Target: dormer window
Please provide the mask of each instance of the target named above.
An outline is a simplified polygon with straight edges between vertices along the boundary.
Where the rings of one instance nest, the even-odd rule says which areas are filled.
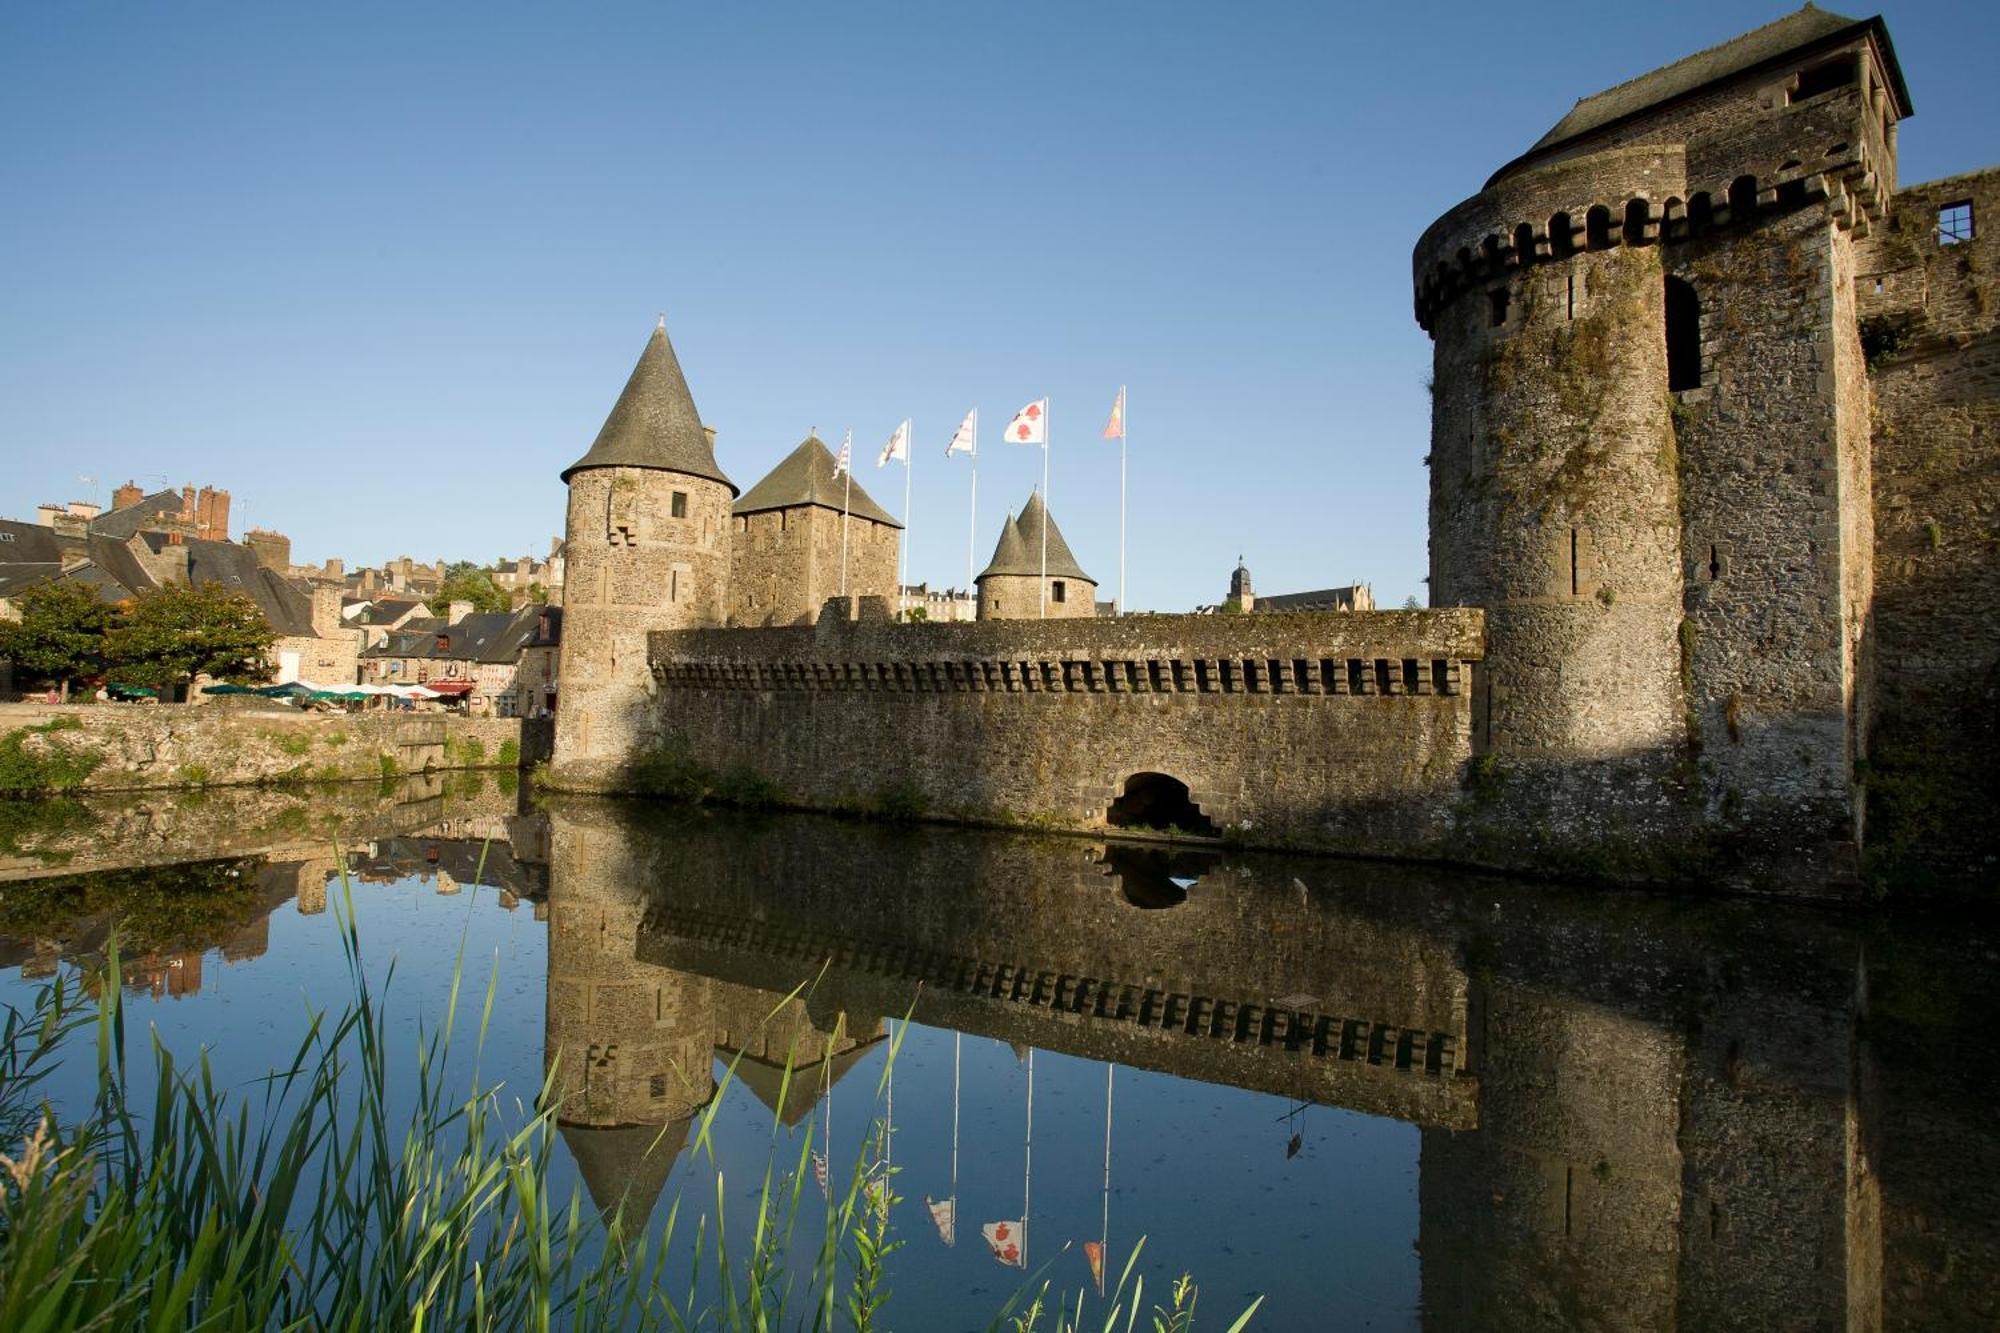
[[[449,648],[449,637],[446,635],[437,635],[435,642],[435,651],[440,652],[446,652]]]

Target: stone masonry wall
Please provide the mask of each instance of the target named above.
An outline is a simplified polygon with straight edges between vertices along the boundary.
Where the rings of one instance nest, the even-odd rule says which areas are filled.
[[[1095,616],[1096,585],[1086,580],[1049,578],[1048,600],[1044,604],[1038,576],[990,575],[978,580],[978,618],[982,620],[1009,619],[1027,620],[1088,618]],[[1061,585],[1062,601],[1055,600],[1057,584]]]
[[[748,626],[779,626],[810,623],[826,600],[842,594],[842,514],[815,505],[737,515],[732,521],[729,603],[729,624]],[[847,594],[854,596],[896,596],[900,531],[891,526],[849,514],[847,524]]]
[[[1869,641],[1876,682],[1874,717],[1868,747],[1870,843],[1898,856],[1914,853],[1959,880],[1989,875],[1997,841],[1990,813],[2000,798],[2000,768],[1992,759],[2000,740],[2000,423],[2000,169],[1916,185],[1897,194],[1891,219],[1856,247],[1855,302],[1872,364],[1875,591]],[[1975,234],[1970,241],[1942,244],[1936,228],[1941,205],[1971,202]]]
[[[182,706],[7,706],[0,709],[0,734],[20,733],[23,753],[31,757],[56,752],[94,756],[97,763],[78,789],[88,792],[245,785],[269,782],[371,780],[432,769],[502,765],[501,748],[512,741],[516,757],[504,761],[505,767],[517,767],[525,736],[521,720],[468,718],[453,715],[325,714],[278,707],[242,707],[211,703],[195,709]]]
[[[563,663],[554,780],[588,788],[615,769],[641,724],[647,686],[645,636],[651,630],[722,624],[727,603],[731,490],[725,484],[684,474],[628,467],[590,468],[574,473],[569,486]]]
[[[1469,671],[1484,653],[1483,616],[1475,611],[1231,617],[1132,617],[1113,621],[890,625],[825,618],[814,628],[656,633],[650,647],[658,686],[644,743],[672,748],[716,771],[755,774],[797,804],[819,808],[899,807],[967,819],[1097,828],[1132,774],[1156,771],[1183,781],[1207,818],[1258,842],[1442,856],[1470,752]]]

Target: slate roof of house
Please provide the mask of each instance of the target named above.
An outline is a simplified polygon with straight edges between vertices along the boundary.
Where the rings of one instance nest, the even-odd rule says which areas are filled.
[[[184,544],[188,554],[188,582],[195,588],[212,582],[249,597],[258,606],[278,636],[313,636],[311,596],[263,564],[251,548],[229,542],[189,539]],[[143,538],[155,551],[165,545],[165,534],[146,534]]]
[[[1019,516],[1004,525],[992,559],[977,579],[1000,575],[1036,577],[1042,573],[1042,524],[1047,526],[1047,576],[1096,582],[1081,569],[1056,523],[1049,517],[1040,493],[1032,494]]]
[[[840,513],[844,500],[849,514],[897,528],[903,526],[870,497],[857,481],[849,491],[847,479],[834,475],[835,457],[817,435],[810,435],[734,504],[732,512],[738,515],[802,506],[820,506]]]
[[[1255,596],[1254,611],[1302,611],[1349,608],[1356,603],[1359,584],[1339,587],[1292,593]]]
[[[178,491],[164,490],[147,496],[131,505],[107,511],[89,522],[89,531],[121,540],[128,539],[162,518],[177,518],[182,512],[184,498]]]
[[[377,599],[370,602],[352,617],[350,623],[359,626],[378,626],[393,625],[423,603],[415,599]]]
[[[566,484],[575,472],[589,468],[621,466],[679,472],[721,482],[735,495],[739,490],[719,467],[662,321],[652,334],[638,362],[589,451],[560,474]]]
[[[556,646],[561,640],[562,609],[530,605],[515,611],[469,614],[453,625],[442,617],[414,618],[360,655],[366,658],[415,658],[493,663],[517,662],[523,650],[532,646]]]
[[[1781,61],[1812,45],[1833,45],[1872,30],[1883,56],[1901,116],[1912,112],[1909,95],[1886,30],[1879,16],[1860,21],[1807,4],[1801,9],[1751,31],[1578,101],[1529,151],[1494,174],[1493,181],[1569,142],[1718,83]]]
[[[10,596],[28,587],[57,578],[62,572],[62,550],[52,529],[36,524],[0,519],[0,596]]]

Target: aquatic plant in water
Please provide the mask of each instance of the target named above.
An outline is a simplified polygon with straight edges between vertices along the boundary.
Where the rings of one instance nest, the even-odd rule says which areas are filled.
[[[677,1248],[682,1201],[676,1199],[658,1236],[628,1225],[621,1206],[602,1225],[575,1190],[559,1201],[549,1185],[558,1110],[552,1069],[534,1106],[510,1124],[495,1084],[455,1093],[445,1071],[458,1028],[462,951],[441,1024],[419,1032],[412,1111],[392,1114],[388,1013],[368,984],[345,878],[338,924],[354,996],[340,1013],[313,1013],[291,1058],[242,1093],[218,1086],[206,1056],[185,1067],[155,1037],[143,1054],[131,1050],[115,941],[95,986],[62,976],[39,990],[31,1010],[0,1015],[0,1327],[23,1333],[76,1328],[756,1328],[884,1327],[894,1182],[881,1129],[866,1139],[841,1192],[823,1200],[824,1239],[803,1274],[785,1262],[812,1171],[809,1135],[790,1162],[779,1162],[775,1117],[748,1252],[734,1253],[725,1238],[725,1186],[711,1133],[720,1095],[700,1115],[691,1150],[714,1176],[714,1204]],[[1067,1333],[1084,1328],[1083,1292],[1070,1307],[1031,1277],[989,1327]],[[71,1120],[57,1115],[39,1093],[64,1053],[95,1039],[92,1104]],[[1104,1331],[1137,1328],[1145,1284],[1133,1276],[1142,1240],[1102,1313]],[[1148,1318],[1156,1333],[1182,1333],[1193,1326],[1194,1287],[1184,1278]],[[157,1087],[149,1107],[133,1107],[127,1070],[134,1058],[151,1059]],[[472,1050],[482,1049],[495,1004],[497,972],[485,988]],[[777,1105],[784,1105],[797,1053],[795,1036]],[[901,1030],[890,1043],[882,1080],[897,1057]],[[669,1256],[686,1284],[670,1287]],[[1254,1303],[1229,1328],[1247,1325]]]

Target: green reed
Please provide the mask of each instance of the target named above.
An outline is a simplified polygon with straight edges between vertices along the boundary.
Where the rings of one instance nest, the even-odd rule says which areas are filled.
[[[821,1201],[825,1237],[803,1272],[786,1259],[809,1195],[811,1135],[781,1157],[775,1116],[747,1252],[730,1248],[723,1178],[712,1131],[734,1063],[698,1121],[691,1152],[714,1176],[713,1202],[684,1233],[680,1198],[657,1231],[616,1211],[604,1224],[574,1189],[558,1200],[550,1185],[558,1109],[553,1070],[515,1128],[503,1113],[499,1085],[482,1082],[475,1066],[493,1014],[496,977],[490,977],[479,1008],[470,1091],[453,1091],[445,1066],[457,1032],[463,947],[442,1022],[418,1035],[413,1110],[392,1112],[388,1015],[365,976],[350,897],[337,918],[354,997],[337,1013],[312,1013],[291,1059],[245,1088],[219,1088],[205,1054],[185,1067],[155,1037],[145,1051],[157,1085],[144,1115],[128,1099],[130,1050],[116,943],[90,985],[62,976],[40,989],[30,1010],[0,1017],[0,1146],[0,1237],[0,1327],[18,1333],[80,1329],[321,1330],[614,1328],[752,1330],[886,1328],[893,1178],[879,1121],[849,1169],[844,1190]],[[991,1328],[1081,1333],[1083,1294],[1070,1309],[1031,1279],[997,1315]],[[40,1095],[64,1053],[94,1038],[95,1081],[90,1107],[66,1121]],[[1144,1296],[1135,1247],[1102,1319],[1103,1333],[1136,1328]],[[1172,1304],[1147,1316],[1155,1333],[1182,1333],[1193,1325],[1193,1287],[1182,1279]],[[796,1025],[778,1105],[784,1106],[798,1050]],[[897,1026],[881,1079],[895,1060],[905,1026]]]

